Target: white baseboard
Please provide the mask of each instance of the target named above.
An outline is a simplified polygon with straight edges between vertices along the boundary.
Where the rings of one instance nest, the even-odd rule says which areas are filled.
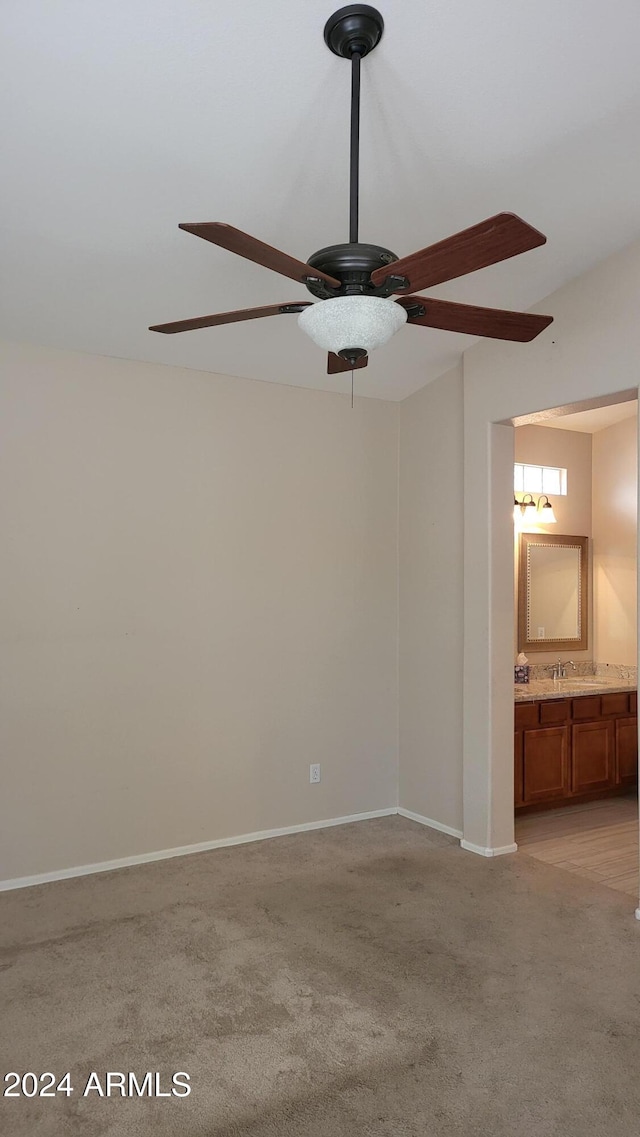
[[[257,832],[184,846],[125,857],[114,860],[62,869],[46,873],[0,881],[0,892],[34,886],[60,880],[115,870],[140,864],[189,855],[206,851],[324,828],[336,826],[386,816],[394,815],[398,812],[397,807],[383,809],[330,819],[299,824],[281,828]]]
[[[450,835],[458,839],[462,839],[462,832],[437,821],[405,809],[393,806],[388,808],[335,818],[299,824],[281,828],[261,831],[183,846],[140,854],[103,862],[88,864],[17,878],[0,881],[0,892],[35,886],[51,882],[120,869],[146,863],[209,851],[216,849],[299,833],[397,814],[440,832]],[[485,850],[461,841],[462,846],[486,856],[515,851],[516,846],[495,850]]]
[[[459,839],[463,836],[462,831],[398,806],[397,813],[402,816],[413,821],[438,831],[452,836]]]
[[[483,847],[461,839],[461,847],[466,850],[485,857],[494,857],[517,852],[518,848],[517,844],[514,844],[501,847]]]

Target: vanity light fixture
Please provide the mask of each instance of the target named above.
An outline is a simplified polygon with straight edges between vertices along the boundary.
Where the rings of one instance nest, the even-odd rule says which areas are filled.
[[[539,516],[536,523],[546,525],[558,522],[554,514],[553,508],[547,495],[543,495],[538,499],[537,510]]]
[[[536,504],[531,494],[527,493],[520,502],[514,494],[514,523],[520,526],[527,524],[535,524],[533,519],[536,509]]]
[[[530,493],[526,493],[520,501],[514,494],[514,522],[518,528],[522,528],[530,526],[554,524],[557,520],[551,504],[547,495],[541,495],[537,502]]]

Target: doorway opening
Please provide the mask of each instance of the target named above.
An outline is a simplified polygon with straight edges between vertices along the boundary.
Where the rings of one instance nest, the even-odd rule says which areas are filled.
[[[638,845],[637,586],[638,497],[638,398],[623,401],[585,409],[562,408],[514,421],[514,553],[515,593],[514,628],[515,685],[514,784],[515,840],[521,852],[636,898],[639,894]],[[557,493],[542,493],[544,473]]]

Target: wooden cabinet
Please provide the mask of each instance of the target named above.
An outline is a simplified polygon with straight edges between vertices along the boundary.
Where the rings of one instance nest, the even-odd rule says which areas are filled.
[[[637,692],[610,692],[604,694],[521,703],[515,705],[514,789],[516,810],[542,808],[619,793],[636,784],[638,772]]]

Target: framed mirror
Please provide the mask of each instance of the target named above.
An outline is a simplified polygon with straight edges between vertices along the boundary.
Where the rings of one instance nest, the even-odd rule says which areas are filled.
[[[518,650],[526,652],[586,650],[588,645],[588,537],[540,533],[520,533],[518,577]]]

